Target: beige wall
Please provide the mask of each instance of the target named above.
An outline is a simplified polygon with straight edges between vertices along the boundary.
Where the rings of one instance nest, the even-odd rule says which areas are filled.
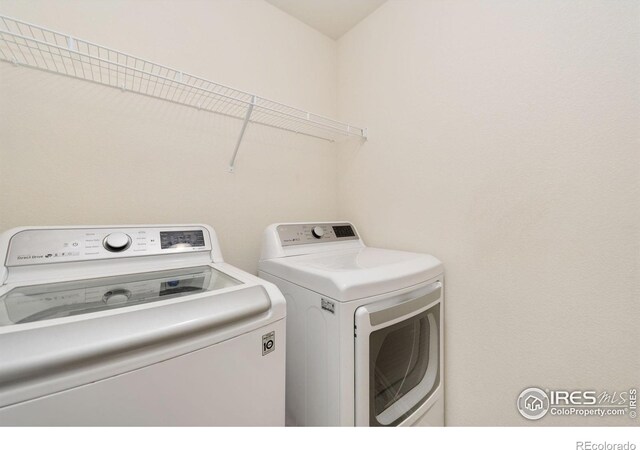
[[[240,150],[236,174],[226,172],[241,122],[161,101],[63,77],[0,63],[0,230],[21,225],[165,223],[205,222],[217,228],[226,260],[252,272],[256,270],[261,233],[265,226],[274,221],[336,219],[336,150],[323,141],[258,127],[250,127]],[[171,1],[0,1],[0,13],[65,32],[269,98],[330,116],[336,116],[336,43],[261,0]]]
[[[225,172],[240,123],[179,106],[2,63],[0,67],[0,230],[19,225],[205,222],[217,228],[228,261],[254,272],[262,228],[273,221],[347,218],[355,222],[370,245],[428,252],[440,257],[447,267],[446,330],[447,422],[451,425],[529,425],[515,410],[515,398],[524,387],[625,389],[640,382],[639,331],[640,303],[639,118],[638,3],[631,1],[462,1],[390,0],[336,44],[262,1],[215,0],[206,2],[82,1],[0,1],[0,12],[64,31],[280,101],[368,126],[371,138],[362,148],[352,143],[337,157],[331,146],[308,138],[252,127],[242,145],[236,174]],[[537,424],[628,424],[627,419],[546,418]]]
[[[637,1],[458,1],[390,0],[339,41],[339,110],[342,117],[369,126],[370,140],[362,149],[340,154],[340,216],[357,222],[369,245],[430,252],[444,260],[447,276],[446,319],[446,418],[449,425],[530,425],[516,412],[515,401],[522,388],[533,386],[561,389],[627,389],[640,383],[640,295],[639,280],[640,240],[639,5]],[[545,417],[537,425],[639,424],[626,418],[592,419]]]

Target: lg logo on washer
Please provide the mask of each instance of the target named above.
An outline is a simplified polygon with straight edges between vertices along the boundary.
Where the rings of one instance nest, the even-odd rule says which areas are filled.
[[[275,332],[273,331],[271,332],[266,334],[262,336],[262,355],[264,356],[269,353],[275,350]]]

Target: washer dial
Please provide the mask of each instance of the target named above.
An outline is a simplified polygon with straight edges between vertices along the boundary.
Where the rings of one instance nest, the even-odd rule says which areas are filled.
[[[116,232],[106,236],[103,242],[103,245],[106,250],[113,252],[120,252],[126,250],[130,246],[132,241],[130,236],[124,233]]]
[[[312,230],[312,234],[315,238],[320,239],[324,234],[324,229],[320,226],[315,226]]]

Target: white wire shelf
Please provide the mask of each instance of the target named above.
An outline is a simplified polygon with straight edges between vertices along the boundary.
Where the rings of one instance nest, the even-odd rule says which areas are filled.
[[[30,67],[108,86],[239,119],[244,122],[229,166],[232,172],[241,141],[248,123],[253,123],[317,138],[333,142],[352,137],[366,139],[366,129],[354,126],[245,92],[84,40],[5,16],[0,15],[0,59],[18,65]]]

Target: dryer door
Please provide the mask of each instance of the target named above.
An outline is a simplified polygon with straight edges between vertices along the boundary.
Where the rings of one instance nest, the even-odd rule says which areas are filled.
[[[356,409],[356,426],[397,426],[413,417],[419,417],[429,408],[440,384],[442,356],[442,338],[441,315],[442,285],[439,281],[404,295],[358,308],[355,315]]]

